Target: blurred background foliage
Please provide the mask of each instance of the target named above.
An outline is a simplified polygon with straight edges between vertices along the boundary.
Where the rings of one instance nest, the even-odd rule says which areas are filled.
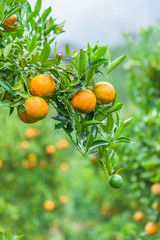
[[[90,240],[94,239],[101,240],[160,240],[160,233],[149,237],[144,231],[145,224],[150,221],[159,223],[160,196],[151,192],[152,184],[160,182],[160,139],[159,135],[160,121],[160,69],[159,65],[160,57],[159,27],[141,29],[139,37],[136,42],[129,35],[125,33],[126,43],[111,50],[113,59],[124,53],[128,55],[124,68],[119,67],[112,73],[112,79],[108,79],[115,87],[119,94],[120,101],[125,103],[122,119],[134,116],[134,122],[127,130],[127,135],[134,140],[134,144],[117,149],[120,154],[120,165],[125,183],[120,190],[111,189],[106,182],[104,175],[100,171],[94,155],[85,159],[79,154],[63,132],[54,130],[53,112],[44,120],[33,125],[26,126],[17,117],[15,112],[10,118],[6,109],[0,109],[0,123],[1,127],[0,138],[0,231],[6,232],[10,230],[19,235],[25,234],[26,239],[43,240],[66,240],[81,239]],[[140,222],[133,221],[133,214],[138,211],[144,212],[144,220]]]

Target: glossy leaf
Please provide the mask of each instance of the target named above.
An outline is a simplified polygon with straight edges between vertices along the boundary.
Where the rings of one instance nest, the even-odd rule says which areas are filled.
[[[123,62],[126,57],[126,55],[122,55],[124,56],[121,56],[116,59],[112,61],[108,68],[108,74],[109,74],[122,62]]]
[[[42,65],[46,62],[44,61],[47,61],[49,57],[51,50],[51,48],[49,44],[47,43],[44,47],[40,55],[40,61]]]
[[[86,83],[86,87],[88,87],[92,81],[93,78],[95,74],[95,67],[93,66],[90,68],[89,69],[87,72],[85,83]]]
[[[4,1],[1,1],[0,4],[0,21],[3,20],[4,17],[5,5]]]
[[[80,51],[78,61],[78,67],[77,65],[78,70],[77,68],[79,75],[85,74],[84,73],[86,70],[88,62],[88,58],[86,52],[83,51],[83,49],[80,49]]]
[[[70,48],[68,44],[66,44],[65,49],[65,53],[67,58],[68,57],[70,53]]]

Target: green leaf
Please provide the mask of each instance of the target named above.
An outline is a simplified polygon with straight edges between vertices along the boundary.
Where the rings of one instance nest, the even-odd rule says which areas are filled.
[[[114,126],[114,120],[112,114],[109,114],[107,118],[106,130],[107,134],[111,134],[110,133],[112,130]]]
[[[54,31],[55,27],[55,25],[54,24],[50,25],[47,29],[45,29],[43,33],[45,37],[46,36],[50,34],[49,33],[52,31]]]
[[[87,153],[87,152],[91,146],[93,142],[96,137],[97,133],[97,127],[95,126],[93,126],[91,131],[90,132],[90,133],[87,140],[86,147],[84,148],[86,148],[85,152]]]
[[[97,114],[96,113],[95,119],[101,121],[102,121],[109,115],[107,114],[114,113],[115,113],[121,110],[123,106],[123,105],[122,103],[118,103],[114,105],[109,107],[105,107],[102,111]]]
[[[75,58],[78,54],[78,51],[74,50],[71,55],[71,58]]]
[[[22,81],[20,79],[12,88],[12,90],[18,90],[22,88],[23,86]]]
[[[5,82],[1,80],[0,81],[0,86],[2,86],[5,90],[13,95],[15,95],[15,94],[12,89],[9,83]]]
[[[21,97],[22,98],[20,98],[16,100],[10,104],[10,107],[17,107],[24,103],[26,100],[27,99],[25,99]]]
[[[4,18],[6,19],[7,18],[14,14],[24,7],[25,7],[25,4],[21,4],[23,5],[18,5],[14,7],[6,14]]]
[[[78,63],[77,68],[79,75],[85,74],[83,73],[86,71],[88,62],[88,58],[86,52],[83,51],[83,49],[80,49],[80,51],[78,59]]]
[[[108,45],[104,46],[102,46],[98,47],[94,53],[94,54],[91,60],[91,63],[94,63],[95,62],[105,55],[106,51],[107,51]]]
[[[0,101],[0,107],[10,107],[11,101],[5,100],[7,101]]]
[[[37,0],[35,6],[34,10],[38,10],[38,12],[40,12],[42,3],[42,0]]]
[[[82,125],[83,127],[95,125],[100,124],[104,124],[100,121],[94,120],[89,120],[91,121],[86,121],[82,122]]]
[[[47,61],[49,57],[51,50],[51,48],[49,44],[48,43],[46,44],[45,45],[40,55],[40,61],[42,65],[46,62],[44,61]]]
[[[43,67],[49,67],[47,68],[54,66],[55,65],[55,61],[50,59],[51,60],[47,60],[47,61],[43,63]]]
[[[133,141],[132,141],[128,138],[124,137],[121,137],[117,138],[115,142],[122,142],[129,143],[133,143]]]
[[[93,65],[91,68],[90,67],[88,71],[87,71],[85,83],[86,83],[86,87],[88,87],[90,84],[95,74],[95,68]]]
[[[124,124],[123,121],[117,129],[114,135],[113,140],[117,140],[120,136],[124,128]]]
[[[68,122],[68,119],[62,116],[53,116],[52,119],[62,122]]]
[[[127,127],[132,124],[133,120],[133,117],[130,118],[124,121],[124,127]]]
[[[5,0],[6,5],[9,6],[13,1],[14,0]],[[3,2],[3,1],[2,0],[2,2]]]
[[[3,20],[4,17],[5,5],[4,1],[1,1],[0,4],[0,21]]]
[[[50,7],[46,9],[45,9],[42,15],[43,22],[47,17],[48,17],[52,10],[52,8]]]
[[[32,39],[29,45],[29,50],[30,52],[34,50],[36,46],[37,42],[37,37],[35,34],[32,38]]]
[[[65,53],[67,58],[68,57],[70,53],[70,48],[68,44],[66,44],[65,49]]]
[[[89,149],[90,150],[94,150],[92,149],[98,148],[102,146],[109,146],[110,144],[110,142],[109,141],[101,140],[98,140],[94,141],[92,145]]]
[[[26,23],[28,23],[34,18],[32,17],[36,17],[38,14],[38,10],[36,10],[32,12],[27,16]]]
[[[66,123],[64,122],[60,122],[62,123],[55,124],[55,129],[57,130],[62,128],[65,127]]]
[[[56,59],[57,50],[56,45],[57,47],[57,42],[55,42],[54,51],[54,59]]]
[[[110,74],[122,61],[123,63],[123,61],[126,57],[126,55],[123,55],[119,57],[111,62],[112,63],[108,66],[108,70],[107,74]]]
[[[101,59],[97,60],[95,63],[94,61],[94,66],[99,66],[105,63],[105,64],[108,63],[109,65],[109,63],[108,59]]]
[[[73,112],[75,123],[76,129],[79,134],[81,131],[81,124],[76,114],[74,113]]]
[[[5,58],[8,57],[9,54],[12,48],[12,44],[11,43],[7,45],[3,50],[3,54]]]

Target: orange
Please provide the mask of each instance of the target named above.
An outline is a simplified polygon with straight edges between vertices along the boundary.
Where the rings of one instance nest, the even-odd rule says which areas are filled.
[[[91,90],[87,89],[86,91],[84,90],[80,90],[74,94],[73,98],[72,99],[72,104],[73,108],[75,108],[78,112],[86,114],[87,113],[88,113],[92,112],[96,105],[96,99],[95,95]]]
[[[40,74],[36,76],[31,80],[31,85],[30,83],[31,88],[30,91],[32,95],[37,96],[41,96],[43,97],[53,95],[55,91],[55,83],[52,78],[48,75],[42,74]]]
[[[47,200],[49,201],[45,201],[43,207],[44,205],[44,209],[48,211],[52,211],[55,207],[55,205],[53,201]]]
[[[143,213],[139,211],[140,212],[136,212],[133,216],[134,221],[137,221],[138,222],[143,220],[144,218],[144,214]]]
[[[31,164],[28,160],[24,160],[22,163],[23,168],[27,169],[31,169],[32,168]]]
[[[49,145],[45,147],[47,148],[45,149],[47,154],[52,155],[54,155],[56,153],[56,149],[53,145]]]
[[[24,104],[25,108],[25,110],[24,112],[18,111],[18,114],[21,120],[26,123],[34,123],[40,120],[45,118],[48,113],[49,109],[47,102],[42,98],[40,97],[30,97],[32,98],[28,98]]]
[[[110,83],[106,82],[100,82],[98,83],[94,86],[94,87],[93,91],[97,99],[98,100],[103,104],[108,104],[112,102],[115,96],[115,89]]]
[[[57,148],[59,149],[68,148],[69,146],[69,142],[67,140],[64,139],[60,140],[57,144]]]
[[[148,222],[145,226],[145,232],[149,235],[155,235],[158,231],[158,224],[153,222]]]
[[[18,115],[22,122],[23,121],[25,123],[29,124],[37,122],[37,121],[32,120],[27,116],[25,112],[21,112],[18,108]]]
[[[20,146],[22,150],[23,149],[28,149],[29,147],[29,142],[27,141],[23,141]]]
[[[69,170],[69,165],[66,163],[62,163],[60,166],[61,171],[65,171],[64,172]]]
[[[39,135],[40,131],[38,128],[29,128],[27,129],[26,129],[25,133],[26,137],[30,138],[34,138],[35,137],[38,135]]]
[[[33,163],[36,163],[37,161],[37,155],[33,153],[29,153],[31,154],[28,154],[28,160]]]
[[[65,195],[61,195],[63,196],[60,196],[59,200],[62,204],[66,204],[68,201],[68,197]]]
[[[4,29],[7,31],[14,31],[18,26],[18,22],[16,25],[15,23],[17,19],[17,18],[16,14],[14,14],[12,15],[6,19],[4,21],[3,19],[3,24],[2,24]]]
[[[155,195],[160,195],[160,183],[154,183],[151,187],[151,192]]]
[[[109,217],[113,216],[116,211],[116,209],[112,206],[108,205],[110,204],[105,204],[101,207],[100,212],[100,214],[104,216]]]
[[[159,204],[156,200],[154,203],[153,201],[152,208],[154,209],[158,209],[159,205]]]
[[[4,161],[0,160],[0,170],[3,166],[3,162]]]

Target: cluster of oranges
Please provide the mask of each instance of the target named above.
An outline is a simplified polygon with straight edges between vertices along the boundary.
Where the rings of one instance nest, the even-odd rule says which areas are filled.
[[[24,112],[20,111],[20,109],[18,109],[18,115],[21,120],[25,123],[34,123],[45,118],[47,116],[49,109],[47,101],[42,97],[45,97],[50,96],[54,94],[55,90],[55,83],[53,79],[48,75],[43,74],[39,74],[32,79],[30,85],[30,92],[32,95],[32,97],[28,98],[25,102],[24,104],[25,108]]]
[[[145,229],[144,227],[145,232],[149,235],[154,235],[158,232],[159,228],[157,223],[155,222],[149,222],[145,225]],[[152,194],[159,196],[160,194],[160,183],[155,183],[151,186],[151,190]],[[139,211],[137,212],[133,215],[134,222],[135,221],[140,222],[144,220],[144,216],[145,217],[143,212]],[[159,210],[159,203],[157,201],[152,204],[152,208],[156,210]]]
[[[93,91],[89,90],[90,89],[84,90],[80,90],[74,94],[73,98],[72,99],[72,105],[78,112],[86,114],[92,112],[96,105],[96,100],[100,101],[103,104],[108,104],[112,102],[115,96],[115,90],[113,86],[110,83],[106,82],[100,82],[96,84],[95,85]]]
[[[44,97],[47,97],[53,95],[55,91],[55,83],[53,79],[48,75],[43,74],[39,74],[32,79],[30,85],[30,92],[33,96],[29,98],[28,98],[24,104],[25,108],[25,110],[23,113],[19,108],[18,113],[19,117],[23,122],[28,123],[34,123],[44,118],[45,118],[48,113],[49,107],[48,109],[48,104]],[[103,104],[108,104],[112,102],[115,96],[115,90],[113,86],[109,83],[105,82],[99,82],[101,83],[97,83],[92,91],[88,89],[86,90],[80,90],[74,94],[74,95],[72,99],[72,105],[78,112],[86,114],[86,113],[90,113],[95,108],[96,104],[96,100],[98,100]]]

